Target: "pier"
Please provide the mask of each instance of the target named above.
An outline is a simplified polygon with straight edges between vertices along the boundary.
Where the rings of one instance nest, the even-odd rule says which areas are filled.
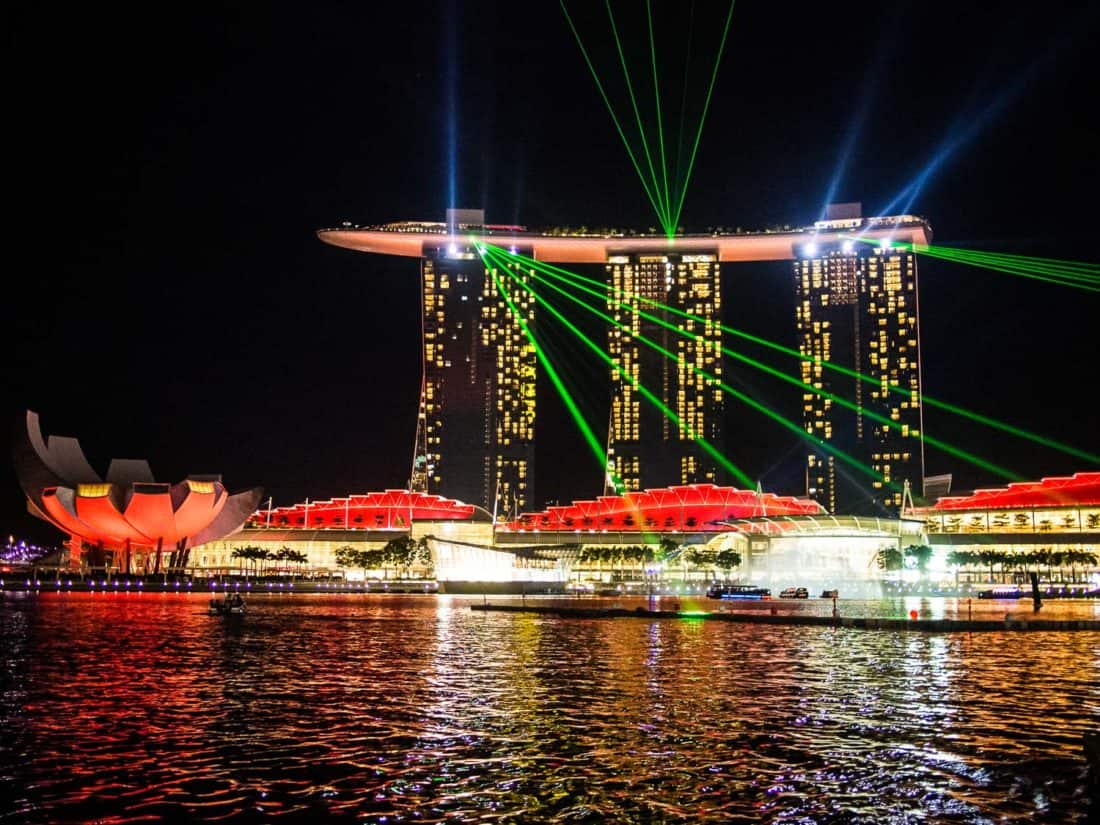
[[[1100,631],[1100,619],[1044,619],[1021,613],[1006,613],[1003,620],[979,619],[942,619],[853,617],[771,613],[719,612],[697,610],[655,610],[639,607],[631,609],[620,607],[593,607],[481,604],[470,607],[476,611],[537,614],[556,616],[561,618],[608,619],[636,618],[666,620],[696,620],[769,625],[811,626],[876,630],[897,630],[939,633],[954,632],[1049,631]]]

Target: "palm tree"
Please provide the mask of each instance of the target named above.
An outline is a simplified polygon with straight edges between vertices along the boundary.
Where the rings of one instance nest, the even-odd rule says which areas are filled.
[[[928,565],[934,551],[930,546],[923,545],[910,545],[904,550],[904,555],[915,559],[917,566],[922,578],[926,577]]]
[[[901,570],[903,562],[903,555],[897,548],[887,546],[879,549],[875,556],[875,562],[879,569],[888,572]]]
[[[1064,580],[1064,576],[1062,573],[1062,569],[1066,563],[1066,551],[1062,550],[1052,550],[1049,557],[1049,563],[1055,567],[1059,568],[1059,581]]]
[[[347,568],[358,566],[359,554],[362,553],[349,545],[345,545],[335,549],[334,554],[334,561],[338,567]]]
[[[660,540],[659,544],[660,550],[662,554],[662,558],[665,559],[674,557],[679,553],[680,547],[678,543],[670,538],[665,537]]]
[[[414,563],[417,552],[417,542],[409,536],[401,536],[390,540],[384,547],[382,551],[384,563],[391,563],[400,570],[404,570],[405,578],[408,578],[408,569]]]
[[[294,549],[288,546],[282,546],[277,552],[276,559],[280,561],[287,562],[295,561],[297,553]],[[288,573],[290,568],[284,568]]]
[[[1097,554],[1091,552],[1078,549],[1074,549],[1065,552],[1065,562],[1071,565],[1073,583],[1077,583],[1077,576],[1076,569],[1077,565],[1086,566],[1086,565],[1095,566],[1097,563]]]
[[[274,554],[270,551],[264,548],[259,548],[255,548],[256,554],[255,556],[256,560],[257,575],[262,576],[266,575],[267,567],[263,562],[264,562],[274,559]]]
[[[434,575],[434,567],[432,561],[432,556],[430,547],[426,537],[421,537],[416,543],[413,558],[414,562],[419,562],[422,566],[426,568],[426,577],[430,577]]]
[[[1034,551],[1030,554],[1038,572],[1038,568],[1043,565],[1047,566],[1048,576],[1047,574],[1048,582],[1051,580],[1050,569],[1050,561],[1051,551],[1047,548],[1041,548]]]
[[[1002,573],[1005,556],[1004,552],[988,549],[984,549],[977,552],[978,557],[982,563],[988,565],[989,569],[989,582],[992,583],[994,579],[994,565],[998,562],[1002,562]]]
[[[717,567],[725,572],[725,576],[728,580],[732,568],[740,566],[742,559],[741,554],[732,549],[727,548],[720,551],[715,555],[714,561]]]
[[[959,577],[960,567],[967,567],[973,565],[978,561],[977,554],[972,551],[962,550],[952,550],[947,553],[946,558],[947,563],[955,568],[955,587],[958,591],[959,583]]]
[[[254,571],[256,570],[258,561],[269,557],[269,552],[261,547],[255,546],[246,546],[233,549],[231,557],[242,561],[252,561]],[[241,573],[245,576],[245,568],[242,563]]]
[[[697,568],[705,568],[706,572],[706,578],[709,580],[713,579],[713,562],[715,553],[701,548],[697,548],[693,547],[685,553],[688,562],[693,566]]]
[[[236,560],[240,563],[239,567],[242,577],[244,574],[244,562],[247,557],[247,548],[239,547],[233,547],[231,554],[231,559]]]

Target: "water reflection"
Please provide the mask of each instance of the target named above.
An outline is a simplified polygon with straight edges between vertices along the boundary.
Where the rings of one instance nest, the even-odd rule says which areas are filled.
[[[470,601],[456,598],[256,596],[244,621],[208,616],[201,596],[54,594],[4,597],[0,605],[2,652],[0,775],[9,789],[0,818],[34,822],[176,818],[268,821],[276,817],[385,822],[470,820],[590,822],[867,821],[1086,821],[1082,733],[1100,723],[1100,633],[934,634],[636,619],[609,621],[471,612]],[[960,605],[931,601],[861,604],[862,615],[957,614]],[[782,609],[829,610],[832,604],[814,600]]]

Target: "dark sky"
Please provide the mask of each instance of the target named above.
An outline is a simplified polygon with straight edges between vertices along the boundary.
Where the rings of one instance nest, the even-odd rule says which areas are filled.
[[[41,413],[46,433],[78,436],[101,470],[111,456],[148,458],[160,480],[175,481],[190,472],[221,472],[231,490],[260,483],[281,504],[404,485],[411,460],[418,388],[417,263],[330,248],[313,235],[319,227],[412,218],[441,219],[448,200],[448,112],[456,112],[457,205],[485,207],[490,221],[545,225],[654,226],[649,206],[557,3],[403,2],[397,3],[179,4],[121,11],[102,3],[75,10],[34,3],[8,11],[6,106],[8,223],[3,411],[13,422],[26,407]],[[1095,262],[1100,135],[1097,18],[1078,3],[901,3],[791,4],[743,0],[737,4],[681,223],[687,227],[801,225],[816,219],[847,143],[852,151],[833,200],[860,200],[874,214],[918,175],[943,146],[954,144],[909,209],[930,219],[938,242]],[[1099,453],[1097,294],[922,258],[920,296],[925,392]],[[665,110],[670,136],[697,118],[726,7],[654,0],[663,87]],[[787,265],[737,265],[724,269],[727,322],[793,346],[793,286]],[[540,387],[538,502],[598,494],[599,472],[548,386]],[[800,493],[801,454],[791,434],[745,410],[730,408],[728,455],[770,490]],[[1081,461],[928,410],[925,430],[1033,477],[1091,469]],[[54,541],[56,533],[27,516],[9,463],[0,475],[0,529],[30,538]],[[611,76],[613,45],[597,4],[571,2],[593,60]],[[578,360],[568,368],[598,431],[605,427],[606,391],[602,370]],[[739,369],[730,379],[795,418],[798,396],[774,380]],[[927,472],[954,472],[958,489],[998,483],[997,478],[929,449]],[[644,5],[619,1],[614,6],[634,58]]]

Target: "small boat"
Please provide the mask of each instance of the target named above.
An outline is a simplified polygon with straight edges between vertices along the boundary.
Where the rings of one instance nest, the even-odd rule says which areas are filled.
[[[771,591],[767,588],[741,584],[713,584],[708,589],[706,593],[707,598],[729,600],[759,600],[771,598]]]
[[[834,589],[827,589],[822,591],[820,598],[827,599],[833,599],[838,598],[838,590]]]
[[[220,615],[224,616],[235,615],[243,615],[247,609],[245,602],[238,596],[230,596],[223,599],[211,599],[209,603],[208,613],[211,615]]]
[[[788,587],[781,591],[779,598],[807,599],[809,596],[807,588],[803,587]]]
[[[998,599],[1015,600],[1025,597],[1024,591],[1015,586],[1002,586],[980,591],[978,594],[978,599]]]

